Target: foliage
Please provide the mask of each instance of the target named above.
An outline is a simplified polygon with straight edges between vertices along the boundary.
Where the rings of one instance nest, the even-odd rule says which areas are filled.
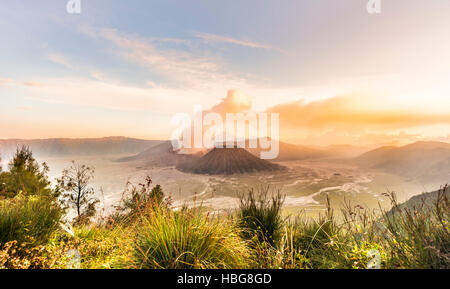
[[[129,261],[132,248],[131,246],[133,234],[129,229],[125,229],[118,227],[114,229],[109,229],[100,226],[88,227],[83,226],[75,229],[74,236],[71,236],[64,232],[58,231],[54,232],[46,244],[29,247],[21,245],[16,241],[10,241],[0,248],[0,269],[64,269],[69,268],[92,269],[100,269],[123,268]],[[74,259],[78,253],[80,258],[79,260]]]
[[[144,183],[140,183],[137,187],[129,182],[128,181],[127,187],[122,196],[122,198],[118,206],[116,206],[116,213],[114,214],[112,219],[117,223],[135,220],[153,209],[153,207],[166,207],[170,204],[170,200],[166,199],[163,191],[160,185],[152,186],[152,182],[151,177],[147,176]]]
[[[31,247],[27,247],[23,244],[19,245],[17,241],[16,240],[5,243],[0,249],[0,269],[42,269],[57,268],[60,266],[62,258],[59,256],[48,250],[46,246],[42,245]]]
[[[74,160],[70,168],[63,171],[62,177],[57,180],[58,186],[58,190],[64,191],[63,197],[64,203],[76,210],[77,216],[75,220],[76,223],[88,223],[91,217],[95,216],[96,210],[96,204],[100,201],[93,197],[94,191],[90,184],[94,177],[94,168],[84,165],[77,164]]]
[[[0,201],[0,245],[12,241],[17,241],[20,245],[25,243],[35,245],[45,243],[53,231],[55,231],[63,215],[63,211],[55,200],[46,196],[25,196],[20,194],[13,198]]]
[[[81,226],[76,228],[75,229],[74,236],[68,239],[69,241],[55,239],[54,247],[60,248],[66,244],[70,244],[71,250],[75,250],[80,256],[80,269],[105,269],[120,268],[125,266],[130,258],[132,250],[133,238],[134,234],[131,228],[124,228],[120,226],[111,229],[103,226]],[[63,265],[67,267],[67,262]]]
[[[57,193],[50,188],[50,183],[47,177],[47,174],[49,169],[46,163],[42,163],[42,168],[33,157],[32,152],[28,147],[22,146],[21,148],[17,148],[15,155],[8,165],[8,171],[4,172],[0,172],[0,196],[7,197],[14,197],[20,193],[28,195],[41,195],[51,197],[57,197]]]

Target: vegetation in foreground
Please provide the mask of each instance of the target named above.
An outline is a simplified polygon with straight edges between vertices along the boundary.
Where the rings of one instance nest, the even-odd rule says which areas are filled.
[[[145,183],[135,186],[130,184],[115,212],[111,216],[97,217],[94,221],[96,200],[88,183],[93,178],[93,168],[74,164],[64,172],[56,188],[52,189],[46,175],[47,169],[45,164],[40,166],[33,158],[31,151],[24,147],[19,149],[9,164],[7,171],[0,171],[0,268],[201,268],[389,268],[450,268],[450,203],[447,186],[443,187],[432,202],[424,200],[409,207],[397,203],[394,194],[385,194],[393,202],[391,211],[372,210],[347,202],[343,203],[341,212],[333,212],[328,200],[327,211],[317,219],[307,219],[301,215],[285,218],[280,214],[284,198],[279,191],[271,192],[268,187],[242,194],[240,208],[233,212],[223,213],[212,213],[200,208],[172,208],[170,200],[164,196],[163,188],[153,185],[149,177]],[[76,210],[76,216],[70,219],[67,213],[70,207]]]

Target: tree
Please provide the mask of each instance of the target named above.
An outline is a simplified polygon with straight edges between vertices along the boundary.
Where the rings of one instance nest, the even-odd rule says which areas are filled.
[[[45,162],[40,165],[38,163],[34,158],[31,150],[27,146],[17,147],[15,155],[8,165],[8,171],[2,172],[0,170],[0,191],[3,196],[13,197],[20,193],[27,195],[39,195],[51,197],[58,197],[58,192],[51,189],[47,175],[49,168]]]
[[[63,170],[61,179],[57,179],[58,189],[64,192],[63,199],[66,204],[76,210],[77,216],[74,222],[79,223],[88,222],[91,217],[95,215],[96,211],[96,204],[100,201],[93,197],[94,193],[94,189],[90,186],[90,182],[93,180],[95,171],[93,167],[78,164],[73,160],[69,169]]]

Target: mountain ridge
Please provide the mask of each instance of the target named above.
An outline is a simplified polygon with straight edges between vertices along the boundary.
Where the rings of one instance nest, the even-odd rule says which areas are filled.
[[[363,154],[355,158],[354,161],[361,166],[378,169],[391,173],[422,181],[430,182],[443,183],[450,182],[450,144],[443,142],[427,142],[421,141],[398,147],[381,147]]]
[[[171,141],[163,141],[161,143],[151,147],[135,155],[121,158],[116,161],[121,162],[142,162],[148,165],[163,166],[171,166],[176,165],[181,162],[185,162],[200,157],[196,154],[179,154],[178,151],[174,150]]]
[[[29,147],[36,155],[48,157],[49,156],[83,155],[95,155],[118,154],[130,154],[137,153],[162,141],[156,140],[147,140],[115,136],[110,137],[96,138],[58,138],[36,139],[6,139],[0,140],[0,154],[5,155],[10,155],[14,153],[17,147],[24,145]]]

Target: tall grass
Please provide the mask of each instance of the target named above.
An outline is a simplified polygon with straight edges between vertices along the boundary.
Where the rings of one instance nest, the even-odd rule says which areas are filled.
[[[260,243],[267,242],[272,246],[277,244],[281,237],[281,232],[283,225],[283,220],[281,214],[281,210],[284,200],[284,198],[280,191],[273,192],[270,196],[269,191],[269,187],[263,187],[256,192],[252,189],[246,194],[240,196],[240,206],[238,211],[239,225],[242,230],[242,235],[247,239],[257,238]]]
[[[138,233],[134,251],[134,265],[138,268],[210,268],[242,268],[247,266],[248,252],[246,244],[240,237],[236,226],[229,219],[208,215],[200,208],[193,209],[183,208],[178,211],[174,211],[159,207],[155,207],[143,220]]]
[[[349,236],[348,231],[344,230],[343,224],[339,223],[331,208],[330,201],[327,196],[327,209],[326,214],[320,216],[316,219],[307,219],[301,216],[287,219],[281,223],[280,240],[274,244],[267,242],[262,242],[258,239],[252,243],[253,253],[253,267],[258,268],[364,268],[368,260],[366,256],[366,248],[356,247]]]
[[[394,207],[391,211],[383,215],[383,220],[386,227],[385,234],[385,243],[389,250],[390,258],[389,265],[393,267],[416,268],[450,268],[450,201],[448,195],[449,187],[445,185],[438,193],[437,199],[430,204],[423,200],[419,205],[411,207],[402,207],[398,204],[394,195],[389,196]]]
[[[400,206],[397,202],[394,193],[384,195],[391,200],[393,207],[389,212],[380,208],[377,212],[358,205],[353,206],[349,203],[345,203],[342,209],[342,218],[335,218],[327,197],[327,213],[316,219],[297,218],[294,222],[285,225],[285,233],[281,244],[272,256],[283,256],[280,267],[299,268],[367,268],[374,252],[378,255],[378,265],[382,268],[450,268],[450,203],[448,197],[449,187],[444,187],[438,194],[437,199],[433,202],[423,199],[421,203],[412,207]]]
[[[21,244],[24,243],[38,245],[46,242],[50,236],[57,228],[63,213],[60,207],[53,198],[49,198],[44,196],[25,196],[20,194],[11,199],[0,200],[0,244],[4,244],[10,241],[16,241]]]

